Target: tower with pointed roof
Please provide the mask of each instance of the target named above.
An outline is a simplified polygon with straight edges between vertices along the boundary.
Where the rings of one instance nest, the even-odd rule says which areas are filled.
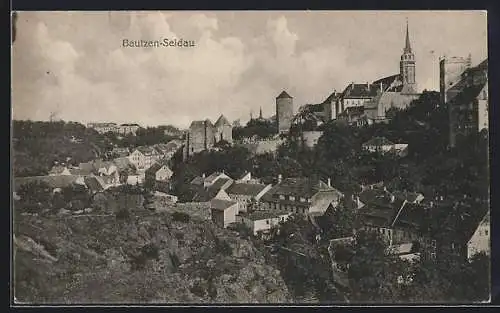
[[[401,56],[400,65],[400,76],[403,84],[403,88],[401,92],[405,94],[412,94],[417,92],[416,78],[415,73],[415,56],[412,50],[410,42],[408,20],[406,23],[406,32],[405,45]]]
[[[293,117],[294,117],[293,99],[286,91],[282,91],[276,98],[276,111],[277,129],[279,134],[285,134],[289,132]]]

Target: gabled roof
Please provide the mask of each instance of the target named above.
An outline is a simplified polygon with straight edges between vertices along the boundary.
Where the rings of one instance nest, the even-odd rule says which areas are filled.
[[[292,195],[292,196],[309,198],[321,190],[334,190],[334,188],[330,187],[321,180],[316,180],[308,178],[285,178],[282,182],[278,184],[273,187],[273,194],[284,195]]]
[[[391,146],[395,144],[393,143],[386,138],[384,137],[373,137],[373,138],[366,142],[361,145],[366,146],[379,146],[377,147],[389,145]]]
[[[276,98],[276,99],[287,98],[291,99],[294,98],[290,96],[286,91],[282,91]]]
[[[149,175],[153,175],[164,166],[168,167],[165,163],[161,162],[155,162],[152,166],[147,169],[145,173]]]
[[[193,178],[190,183],[190,184],[197,185],[203,185],[204,183],[204,178],[200,176],[196,176],[198,177]]]
[[[154,147],[148,146],[140,146],[135,149],[137,150],[143,154],[147,156],[154,155],[158,154],[158,152]]]
[[[394,225],[395,227],[416,229],[417,230],[421,229],[425,222],[427,212],[424,206],[410,203],[406,203],[402,210],[394,221]]]
[[[104,190],[104,189],[99,180],[95,177],[94,177],[88,176],[90,177],[85,177],[84,180],[85,183],[90,190],[94,192],[99,192]]]
[[[378,87],[372,84],[356,84],[350,83],[345,89],[343,93],[343,98],[372,98],[376,96],[377,94],[377,89]]]
[[[291,213],[290,212],[280,211],[255,211],[251,213],[242,214],[242,217],[253,221],[264,220],[274,218],[278,218],[285,215],[290,215]]]
[[[220,116],[217,120],[215,124],[215,127],[226,126],[231,126],[231,125],[224,115],[220,115]]]
[[[228,194],[243,195],[245,195],[255,197],[267,187],[268,186],[263,184],[241,183],[234,183],[226,190]]]
[[[223,211],[227,209],[236,204],[237,204],[237,202],[219,199],[213,199],[210,201],[210,205],[211,209],[217,210],[219,211]]]
[[[335,100],[339,98],[342,94],[335,91],[329,95],[324,101],[323,103],[330,103]]]
[[[219,192],[226,184],[231,184],[233,180],[229,178],[220,178],[211,185],[207,187],[200,189],[196,195],[194,196],[193,201],[197,201],[202,202],[208,201],[214,198]]]

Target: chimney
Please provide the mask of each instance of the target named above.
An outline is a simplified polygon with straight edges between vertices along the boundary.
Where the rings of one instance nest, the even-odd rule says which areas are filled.
[[[370,83],[369,82],[365,83],[367,84],[367,89],[369,92],[370,88]]]
[[[279,174],[278,177],[278,183],[281,183],[282,181],[282,174]]]
[[[331,187],[331,178],[329,178],[328,177],[327,182],[328,187]]]
[[[207,178],[206,177],[205,173],[203,173],[202,176],[203,179]]]
[[[380,84],[380,92],[383,92],[383,85],[381,81]]]
[[[351,87],[353,90],[354,86],[354,82],[351,82]]]

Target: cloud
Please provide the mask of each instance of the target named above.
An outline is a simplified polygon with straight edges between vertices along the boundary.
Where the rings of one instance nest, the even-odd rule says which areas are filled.
[[[96,121],[135,122],[145,125],[172,124],[185,127],[193,120],[209,118],[214,120],[222,113],[232,120],[239,118],[246,121],[251,111],[257,115],[260,106],[267,117],[273,114],[275,97],[284,89],[294,96],[295,106],[323,101],[334,89],[342,90],[349,81],[364,82],[397,73],[404,33],[383,13],[356,18],[340,13],[295,14],[274,12],[264,13],[179,12],[20,12],[18,19],[18,28],[13,50],[13,94],[14,118],[47,119],[51,111],[57,111],[62,119],[85,122]],[[423,25],[411,27],[413,45],[417,55],[417,78],[426,87],[436,85],[433,58],[447,50],[462,54],[470,49],[473,54],[483,55],[486,50],[481,44],[485,26],[477,16],[466,23],[471,31],[471,36],[463,36],[457,26],[457,18],[437,16],[431,22],[420,19],[415,22]],[[196,42],[195,48],[125,48],[121,47],[123,39],[136,40],[163,40],[164,38],[192,40]],[[437,30],[447,36],[435,38],[429,35]],[[396,24],[403,25],[405,19],[398,15],[393,19],[403,19]],[[435,56],[431,58],[428,52],[435,49]]]

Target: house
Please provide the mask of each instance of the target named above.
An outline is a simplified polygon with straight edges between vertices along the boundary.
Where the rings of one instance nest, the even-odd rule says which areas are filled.
[[[269,211],[255,211],[253,212],[241,214],[241,219],[243,224],[251,231],[254,236],[267,233],[273,228],[279,225],[280,222],[284,222],[290,217],[291,213],[287,212]]]
[[[341,192],[331,186],[329,179],[327,184],[320,180],[307,178],[289,178],[282,180],[281,175],[278,179],[278,184],[271,188],[261,199],[268,211],[269,210],[284,211],[288,212],[305,214],[314,213],[324,213],[331,203],[336,207],[343,196]]]
[[[373,138],[366,142],[362,144],[362,149],[373,153],[377,152],[384,153],[391,151],[394,147],[394,143],[393,143],[386,138],[384,137],[373,137]]]
[[[386,239],[390,246],[419,242],[419,244],[430,244],[429,239],[425,235],[428,229],[428,209],[420,204],[407,201],[407,199],[396,197],[385,189],[366,189],[359,195],[360,201],[364,204],[357,212],[357,228],[365,230],[378,232],[382,237]]]
[[[215,198],[210,201],[211,217],[212,221],[219,227],[226,228],[228,225],[236,222],[236,216],[238,212],[238,203],[234,201],[224,200]]]
[[[102,134],[110,132],[116,132],[117,126],[117,124],[115,123],[88,123],[87,126],[87,128],[91,128],[95,130],[99,133]]]
[[[165,164],[161,162],[157,162],[145,171],[145,180],[150,186],[154,186],[155,188],[159,188],[163,190],[168,190],[169,188],[168,184],[174,172]]]
[[[69,169],[65,166],[61,165],[54,165],[50,170],[48,174],[51,176],[66,175],[71,175],[71,173]]]
[[[127,176],[126,184],[131,185],[138,185],[142,184],[145,180],[144,176],[140,174],[133,174]]]
[[[161,155],[159,151],[153,147],[145,146],[140,146],[135,149],[128,157],[131,163],[139,170],[145,170],[151,166],[161,158]]]
[[[169,181],[173,174],[173,171],[165,164],[159,163],[155,163],[154,165],[149,168],[145,171],[145,177],[147,181],[149,177],[153,181],[165,182]]]
[[[78,169],[75,169],[74,172],[84,176],[94,175],[101,178],[101,184],[107,188],[111,186],[116,186],[120,184],[120,174],[117,167],[113,161],[103,161],[98,159],[88,162],[80,163]]]
[[[133,123],[131,124],[122,124],[117,127],[116,130],[117,133],[124,136],[130,134],[136,135],[136,134],[140,127],[140,125]]]
[[[124,147],[114,147],[111,151],[112,156],[121,157],[119,158],[128,156],[130,152],[128,148]]]
[[[364,106],[355,106],[351,107],[347,107],[343,112],[339,114],[337,118],[338,120],[342,120],[346,122],[350,125],[362,126],[367,124],[367,123],[366,119],[362,118],[364,117]]]
[[[470,260],[474,255],[478,253],[483,252],[489,255],[490,253],[490,213],[489,210],[481,221],[471,237],[467,243],[467,258]]]
[[[239,212],[244,212],[248,211],[248,205],[253,202],[258,203],[264,194],[271,189],[272,185],[268,185],[252,183],[238,183],[238,182],[230,185],[225,191],[232,200],[238,202],[239,206]]]
[[[230,178],[223,177],[218,179],[212,183],[205,186],[200,186],[197,191],[193,199],[194,202],[204,202],[209,201],[215,197],[216,197],[219,192],[226,189],[233,184],[234,181]]]
[[[87,176],[89,177],[84,177],[84,181],[87,187],[92,194],[95,194],[101,192],[105,189],[101,183],[97,178],[98,177],[91,176]]]
[[[178,140],[172,140],[165,144],[162,144],[164,143],[154,145],[155,148],[159,151],[163,158],[168,160],[172,158],[176,151],[177,152],[182,146],[182,142]]]
[[[397,144],[393,143],[384,137],[374,137],[366,142],[362,144],[362,149],[369,152],[374,153],[376,152],[384,154],[390,152],[394,153],[402,158],[408,154],[408,144]]]
[[[424,200],[424,196],[423,194],[418,192],[400,191],[393,191],[392,194],[398,199],[402,199],[407,201],[410,203],[419,204]]]
[[[240,178],[236,180],[236,183],[251,183],[260,184],[260,180],[255,178],[252,178],[252,176],[251,172],[246,171]]]
[[[215,172],[210,175],[204,179],[204,187],[207,187],[214,184],[217,180],[222,179],[230,179],[230,177],[224,173],[224,171],[220,172]]]

